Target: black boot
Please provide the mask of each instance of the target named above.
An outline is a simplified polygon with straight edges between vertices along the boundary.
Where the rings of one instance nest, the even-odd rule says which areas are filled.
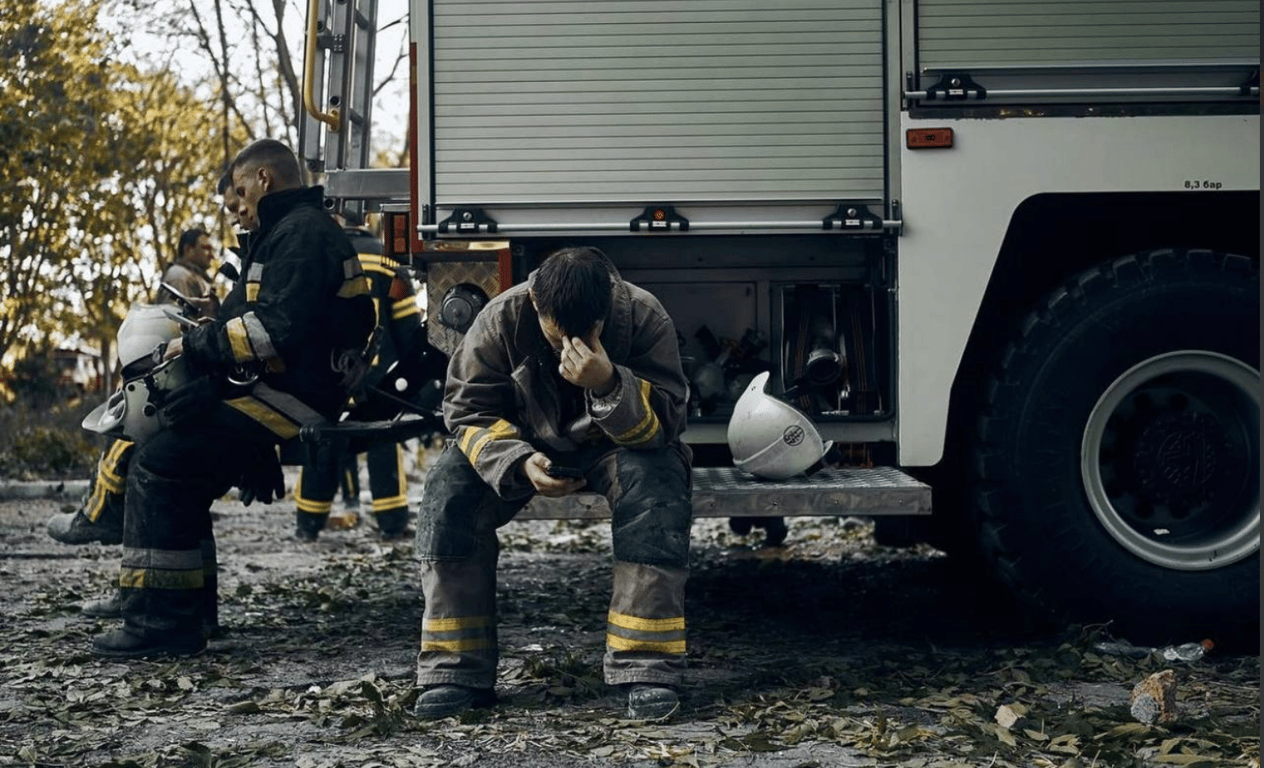
[[[487,707],[495,704],[496,698],[494,690],[475,688],[452,684],[428,686],[422,691],[414,705],[414,715],[420,719],[432,720],[457,715],[469,709]]]
[[[402,539],[409,534],[407,526],[408,520],[408,511],[406,507],[388,510],[375,514],[375,519],[380,536],[383,540],[390,541]]]
[[[103,508],[95,521],[89,519],[83,506],[74,512],[57,514],[50,517],[45,525],[49,536],[55,540],[65,544],[76,545],[97,542],[108,545],[121,544],[123,535],[123,494],[106,494]],[[85,507],[91,497],[85,500]]]
[[[92,654],[97,657],[130,659],[135,658],[150,658],[170,656],[181,657],[192,656],[202,652],[206,646],[206,639],[199,634],[191,636],[165,635],[139,635],[125,628],[102,634],[93,639]]]
[[[121,600],[116,590],[110,597],[88,602],[81,606],[81,614],[92,618],[107,619],[116,619],[122,616]]]
[[[300,541],[313,542],[317,540],[320,532],[325,528],[328,513],[311,513],[299,511],[296,514],[296,536]]]
[[[675,688],[669,685],[636,683],[629,686],[627,716],[632,719],[643,720],[662,720],[674,714],[679,709],[679,696]]]

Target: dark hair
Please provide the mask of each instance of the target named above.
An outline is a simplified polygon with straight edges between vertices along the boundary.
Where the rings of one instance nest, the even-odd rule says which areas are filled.
[[[233,160],[229,168],[230,178],[242,167],[266,167],[272,170],[276,177],[278,183],[286,187],[303,186],[303,175],[296,156],[287,145],[274,139],[261,139],[251,143],[239,152]]]
[[[221,175],[218,181],[217,188],[217,194],[222,196],[232,185],[232,166],[230,164]]]
[[[203,229],[195,227],[184,231],[179,238],[177,249],[177,258],[183,258],[186,248],[195,247],[199,239],[204,236],[208,236],[208,233]]]
[[[567,247],[555,252],[546,259],[537,271],[530,288],[539,314],[552,320],[569,337],[582,336],[589,332],[595,324],[607,316],[611,303],[612,289],[611,264],[606,255],[594,247]]]

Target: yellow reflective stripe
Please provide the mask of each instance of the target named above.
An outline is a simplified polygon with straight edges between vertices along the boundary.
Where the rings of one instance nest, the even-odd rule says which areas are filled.
[[[407,499],[405,495],[399,495],[397,496],[389,497],[378,499],[373,499],[372,504],[372,511],[377,512],[386,511],[407,505]]]
[[[647,413],[637,425],[621,434],[613,437],[614,442],[624,445],[638,445],[650,441],[659,429],[659,422],[656,414],[649,403],[649,394],[652,386],[648,380],[642,379],[640,383],[640,397],[642,406]]]
[[[513,425],[502,419],[493,424],[471,447],[469,457],[471,464],[475,463],[482,451],[489,442],[496,439],[504,439],[516,436],[517,432]]]
[[[129,588],[182,589],[201,589],[204,585],[204,573],[202,567],[188,570],[164,570],[129,568],[125,567],[120,570],[119,579],[119,586]]]
[[[649,442],[656,437],[660,430],[660,423],[655,413],[652,422],[646,429],[645,434],[621,441],[616,441],[625,446],[637,446]]]
[[[365,272],[379,274],[393,278],[395,277],[395,271],[377,263],[365,262],[362,260],[362,265]]]
[[[105,467],[100,467],[98,472],[97,483],[98,488],[110,493],[122,493],[125,488],[125,479],[113,471]]]
[[[472,638],[467,639],[447,641],[423,640],[421,646],[422,651],[436,651],[459,652],[489,649],[493,647],[492,640],[485,638]]]
[[[370,289],[368,280],[365,275],[361,274],[345,280],[337,292],[337,296],[341,298],[350,298],[361,295],[366,295],[370,294]]]
[[[400,266],[400,263],[387,257],[376,254],[359,254],[358,257],[363,266],[382,266],[392,270]]]
[[[329,513],[332,508],[332,500],[328,501],[319,501],[301,497],[296,490],[295,495],[296,508],[303,513],[321,514]]]
[[[236,409],[267,428],[275,434],[286,439],[298,436],[300,427],[282,415],[272,410],[255,398],[249,397],[243,397],[226,401],[227,405]]]
[[[648,619],[626,615],[611,610],[608,614],[608,623],[621,628],[640,631],[662,632],[682,630],[686,628],[684,616],[661,619]]]
[[[117,440],[112,443],[105,456],[102,463],[102,469],[114,470],[123,457],[124,454],[133,448],[135,444],[133,441],[121,440]]]
[[[458,446],[463,453],[469,456],[469,448],[474,436],[483,431],[479,428],[473,427],[463,427],[461,436],[458,440]]]
[[[486,616],[467,616],[468,617],[433,618],[424,622],[423,632],[447,632],[488,627],[490,619]]]
[[[124,492],[125,479],[117,473],[117,469],[127,453],[135,446],[134,442],[123,440],[113,442],[98,462],[97,482],[93,492],[94,496],[100,492],[119,493]],[[91,515],[89,519],[96,520]]]
[[[234,318],[225,323],[225,329],[233,354],[234,362],[242,362],[255,359],[256,356],[250,342],[245,323],[242,318]]]
[[[90,521],[94,523],[98,520],[105,507],[106,495],[108,491],[105,486],[101,481],[101,476],[99,474],[97,483],[83,509],[84,516]]]
[[[398,320],[410,316],[420,314],[420,308],[412,297],[408,297],[399,301],[394,304],[392,312],[392,320]]]
[[[248,282],[245,289],[246,301],[249,303],[257,302],[260,289],[259,283],[255,282]]]
[[[662,642],[655,642],[630,639],[607,633],[606,643],[609,648],[621,651],[643,651],[674,654],[686,654],[686,640],[681,640]]]

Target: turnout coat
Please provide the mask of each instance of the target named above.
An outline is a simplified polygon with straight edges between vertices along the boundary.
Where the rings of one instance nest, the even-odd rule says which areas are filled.
[[[578,451],[593,460],[612,450],[676,449],[688,461],[688,448],[679,440],[687,419],[688,384],[681,367],[678,338],[670,317],[655,296],[612,273],[612,302],[600,339],[615,369],[618,385],[601,399],[566,382],[557,372],[558,356],[545,339],[529,294],[535,273],[527,281],[496,296],[479,314],[449,363],[443,408],[444,418],[456,444],[482,478],[505,500],[534,494],[534,488],[516,469],[527,457],[538,450],[556,456]]]

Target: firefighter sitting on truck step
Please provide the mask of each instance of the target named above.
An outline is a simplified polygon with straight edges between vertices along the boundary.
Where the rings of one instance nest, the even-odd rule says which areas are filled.
[[[630,718],[659,719],[676,712],[686,653],[684,602],[691,518],[689,448],[679,439],[687,418],[687,391],[673,323],[655,297],[622,279],[604,254],[594,248],[578,247],[556,251],[523,283],[500,294],[479,313],[451,359],[442,411],[452,436],[429,475],[418,515],[416,543],[425,601],[417,680],[422,689],[413,712],[420,718],[435,719],[493,703],[498,659],[495,594],[498,547],[496,528],[508,522],[534,495],[563,496],[584,489],[605,495],[612,511],[613,589],[608,611],[604,676],[607,683],[626,688]]]

